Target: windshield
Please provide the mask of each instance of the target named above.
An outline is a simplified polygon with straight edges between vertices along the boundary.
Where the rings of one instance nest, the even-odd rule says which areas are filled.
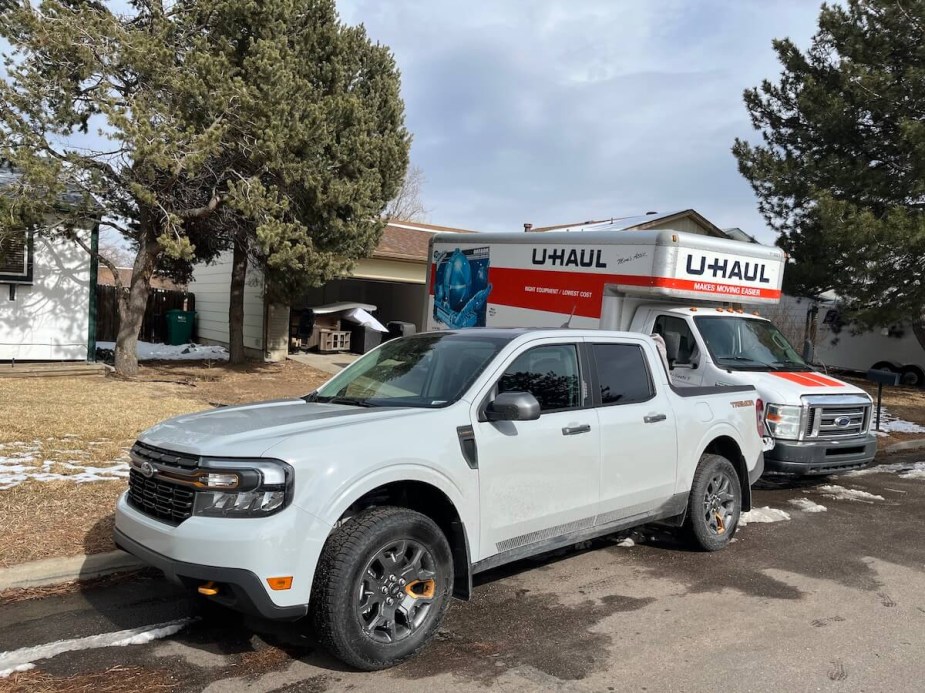
[[[808,366],[780,331],[771,322],[743,317],[695,317],[695,322],[716,364],[733,370],[810,370]]]
[[[393,340],[364,356],[306,399],[312,401],[369,406],[436,407],[446,406],[458,400],[490,361],[509,340],[489,337],[482,338],[464,337],[450,333],[430,333]]]

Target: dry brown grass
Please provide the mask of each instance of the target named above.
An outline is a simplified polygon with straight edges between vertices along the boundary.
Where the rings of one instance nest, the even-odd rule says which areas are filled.
[[[87,466],[109,467],[126,458],[126,451],[141,430],[173,415],[206,409],[217,404],[231,404],[306,394],[327,378],[325,374],[293,361],[280,364],[249,364],[243,367],[211,366],[185,363],[144,366],[138,378],[29,378],[0,380],[0,402],[6,415],[0,434],[0,458],[17,456],[15,463],[35,470],[73,476]],[[51,557],[112,551],[112,514],[116,498],[125,489],[125,480],[78,483],[67,481],[29,481],[0,492],[0,525],[3,529],[0,567]]]
[[[97,693],[128,693],[133,692],[166,693],[175,689],[180,685],[168,672],[132,666],[116,666],[104,671],[59,677],[36,670],[16,673],[5,679],[0,679],[0,693],[74,693],[78,692]]]
[[[0,552],[0,566],[4,567],[29,561],[52,557],[105,552],[115,548],[111,538],[115,501],[125,488],[124,482],[98,482],[79,484],[65,481],[45,482],[29,481],[0,493],[0,521],[3,527],[3,548]]]

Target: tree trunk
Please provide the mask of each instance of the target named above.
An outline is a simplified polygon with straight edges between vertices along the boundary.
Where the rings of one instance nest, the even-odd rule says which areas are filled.
[[[237,232],[234,239],[229,302],[229,364],[239,364],[245,362],[243,326],[244,312],[244,295],[247,265],[246,238],[244,232]]]
[[[120,319],[115,351],[115,369],[118,374],[126,376],[135,376],[138,371],[137,345],[139,333],[143,323],[152,275],[160,249],[157,241],[151,232],[141,235],[135,260],[129,289],[119,296],[119,315]]]

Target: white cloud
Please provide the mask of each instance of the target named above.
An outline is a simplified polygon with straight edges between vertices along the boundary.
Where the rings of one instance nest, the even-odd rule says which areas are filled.
[[[411,155],[428,177],[424,193],[434,222],[488,230],[518,230],[526,220],[540,225],[586,218],[694,207],[722,226],[740,226],[769,242],[772,238],[758,214],[750,188],[738,173],[730,148],[736,136],[754,137],[741,97],[743,90],[779,73],[770,40],[788,35],[804,46],[814,30],[818,6],[799,0],[778,3],[662,0],[647,2],[584,0],[429,2],[425,0],[341,0],[338,5],[345,22],[364,22],[371,37],[391,47],[402,71],[408,125],[415,137]]]

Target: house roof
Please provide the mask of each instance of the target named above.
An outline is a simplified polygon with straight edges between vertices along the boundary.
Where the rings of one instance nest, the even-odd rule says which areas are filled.
[[[390,221],[385,228],[376,249],[371,256],[377,258],[421,262],[427,262],[429,242],[435,233],[475,233],[474,231],[449,227],[406,221]]]
[[[59,209],[68,209],[84,205],[87,199],[84,191],[74,186],[67,185],[64,190],[58,196],[57,201]],[[18,171],[7,166],[0,166],[0,190],[13,188],[16,183],[22,176]],[[89,212],[97,214],[103,210],[98,201],[91,195],[89,199],[90,204],[88,210]]]
[[[662,213],[652,213],[622,217],[614,217],[602,220],[592,220],[569,224],[532,228],[530,232],[561,231],[579,232],[605,230],[644,230],[679,219],[688,218],[706,230],[709,235],[725,238],[729,235],[693,209],[686,209]]]
[[[177,284],[171,280],[163,277],[156,276],[152,276],[150,286],[154,289],[176,290],[179,291],[185,290],[185,287]],[[97,281],[98,285],[114,286],[115,284],[112,273],[109,268],[105,266],[101,263],[98,268]],[[117,268],[121,282],[124,288],[130,286],[133,271],[132,268]]]

